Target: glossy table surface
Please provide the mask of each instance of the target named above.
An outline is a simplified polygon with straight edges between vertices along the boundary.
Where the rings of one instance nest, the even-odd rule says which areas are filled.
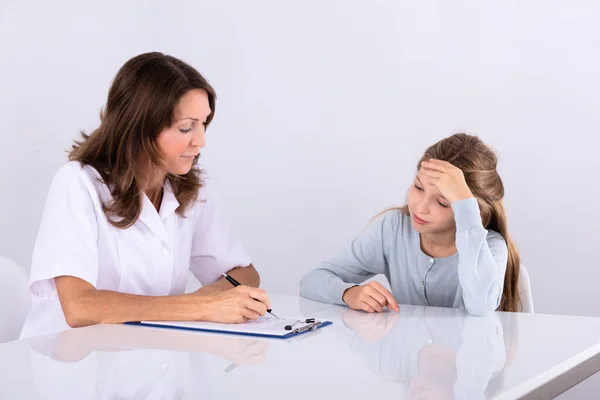
[[[311,317],[332,321],[334,325],[287,340],[255,338],[123,325],[100,325],[66,331],[58,334],[0,344],[0,399],[232,399],[236,398],[265,399],[341,398],[447,399],[518,398],[528,395],[532,398],[548,398],[565,390],[600,369],[598,358],[600,350],[600,318],[528,314],[496,313],[487,317],[470,317],[462,310],[428,307],[402,306],[399,313],[368,314],[292,296],[271,296],[274,312],[284,317]]]

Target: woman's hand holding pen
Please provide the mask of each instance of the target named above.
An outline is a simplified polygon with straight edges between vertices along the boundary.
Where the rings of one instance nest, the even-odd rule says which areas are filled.
[[[365,285],[351,287],[344,292],[342,299],[350,308],[357,310],[362,310],[368,312],[382,312],[384,307],[386,307],[394,311],[399,311],[399,307],[394,297],[386,288],[376,281],[373,281]]]
[[[266,314],[271,305],[266,292],[262,289],[241,285],[215,295],[206,295],[192,294],[198,301],[198,320],[223,323],[241,323],[256,319]]]

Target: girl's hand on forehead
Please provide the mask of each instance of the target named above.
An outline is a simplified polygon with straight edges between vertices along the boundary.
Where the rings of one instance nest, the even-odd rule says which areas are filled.
[[[431,159],[421,163],[420,173],[425,178],[427,183],[437,188],[441,196],[445,198],[451,204],[458,201],[474,197],[465,180],[463,172],[449,162],[435,159]]]

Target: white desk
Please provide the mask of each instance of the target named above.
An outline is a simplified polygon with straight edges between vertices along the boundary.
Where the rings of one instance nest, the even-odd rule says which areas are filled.
[[[102,325],[72,330],[56,335],[0,344],[0,399],[278,399],[394,399],[415,398],[424,399],[477,398],[552,398],[600,369],[600,318],[498,313],[486,318],[470,317],[460,310],[406,306],[401,306],[401,313],[368,314],[288,296],[271,296],[274,312],[286,317],[313,317],[332,320],[335,324],[288,341],[259,339],[120,325]]]

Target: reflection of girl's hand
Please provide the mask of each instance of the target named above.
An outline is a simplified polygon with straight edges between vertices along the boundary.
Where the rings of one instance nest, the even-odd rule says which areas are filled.
[[[347,310],[342,317],[343,321],[346,326],[354,330],[367,341],[372,342],[377,342],[383,339],[393,328],[399,317],[398,313],[385,312],[383,313],[368,313],[352,310]]]

